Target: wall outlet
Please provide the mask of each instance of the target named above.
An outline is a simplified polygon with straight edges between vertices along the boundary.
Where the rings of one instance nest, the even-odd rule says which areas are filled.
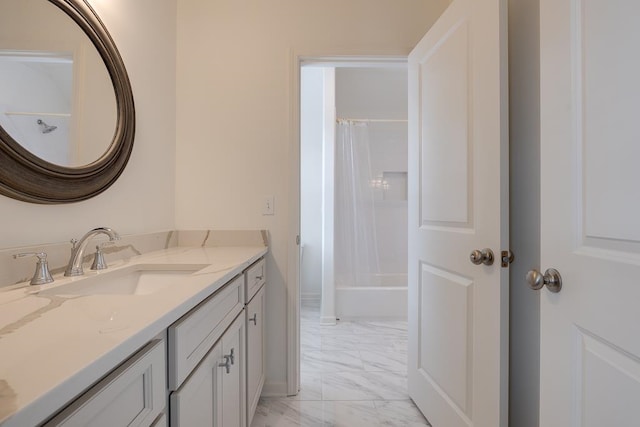
[[[263,202],[262,213],[264,215],[274,215],[274,196],[266,196],[263,198]]]

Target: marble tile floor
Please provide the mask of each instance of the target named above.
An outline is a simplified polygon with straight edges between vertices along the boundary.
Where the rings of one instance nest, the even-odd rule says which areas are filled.
[[[319,305],[306,303],[301,306],[301,389],[298,395],[284,398],[261,398],[250,427],[334,427],[429,426],[427,421],[409,398],[406,385],[407,329],[406,321],[341,321],[335,326],[319,326]]]

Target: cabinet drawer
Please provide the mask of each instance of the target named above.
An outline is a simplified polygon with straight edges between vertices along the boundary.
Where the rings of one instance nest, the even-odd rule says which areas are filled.
[[[266,272],[265,264],[265,260],[266,259],[262,258],[247,269],[245,274],[246,282],[245,303],[249,302],[260,288],[265,282]]]
[[[168,328],[169,368],[169,390],[176,390],[194,368],[203,358],[243,308],[244,304],[244,279],[240,275],[204,301]]]
[[[108,427],[129,426],[149,426],[163,410],[166,402],[165,351],[164,340],[155,340],[150,343],[84,394],[50,421],[46,423],[44,427],[59,426],[71,427],[76,426]]]

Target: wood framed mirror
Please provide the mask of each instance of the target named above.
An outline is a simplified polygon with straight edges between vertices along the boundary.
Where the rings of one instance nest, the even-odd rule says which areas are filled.
[[[78,87],[83,84],[82,90],[70,89],[68,108],[58,106],[61,102],[44,102],[37,95],[46,91],[37,89],[37,84],[22,82],[22,87],[30,88],[0,99],[0,194],[26,202],[45,204],[71,203],[88,199],[101,193],[113,184],[124,170],[132,151],[135,132],[135,112],[133,95],[126,69],[114,42],[94,9],[84,0],[9,0],[0,5],[0,25],[8,33],[0,34],[0,56],[11,62],[10,71],[4,72],[4,81],[15,89],[21,86],[8,76],[22,77],[30,74],[36,69],[46,76],[47,87]],[[87,43],[59,40],[53,49],[50,42],[72,28],[81,32]],[[71,149],[66,144],[62,155],[52,142],[66,130]],[[57,80],[52,76],[63,75],[64,64],[71,70],[72,78],[63,77]],[[67,27],[48,29],[54,20]],[[33,39],[43,39],[47,46],[37,46]],[[104,97],[95,95],[104,92],[105,85],[111,94]],[[32,30],[26,23],[40,19]],[[103,75],[97,84],[90,83],[98,75]],[[33,105],[20,105],[28,99],[33,99]],[[27,38],[15,35],[27,31]],[[90,64],[99,63],[99,67]]]

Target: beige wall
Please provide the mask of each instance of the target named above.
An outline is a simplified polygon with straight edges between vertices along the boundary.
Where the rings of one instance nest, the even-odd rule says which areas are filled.
[[[90,4],[94,7],[109,30],[118,47],[126,65],[131,81],[136,104],[137,124],[135,144],[129,164],[118,181],[103,194],[90,200],[70,205],[44,206],[25,203],[0,195],[0,249],[39,243],[67,241],[96,226],[110,226],[124,234],[171,229],[174,225],[175,189],[175,76],[176,0],[89,0]]]
[[[296,237],[290,234],[290,198],[291,170],[296,161],[292,157],[292,58],[295,53],[317,55],[340,54],[407,54],[448,4],[449,0],[352,0],[348,2],[337,0],[314,1],[284,0],[276,2],[237,0],[178,0],[177,136],[176,211],[176,228],[262,228],[270,230],[271,251],[268,261],[269,282],[267,292],[267,389],[281,387],[286,380],[286,319],[285,314],[287,291],[287,245]],[[261,216],[261,206],[263,195],[275,195],[275,216]]]

